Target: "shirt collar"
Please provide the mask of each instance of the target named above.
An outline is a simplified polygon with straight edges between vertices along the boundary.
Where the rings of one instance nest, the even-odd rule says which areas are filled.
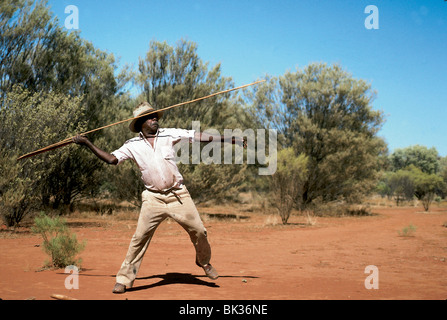
[[[147,139],[146,139],[141,131],[139,133],[140,141],[142,140],[151,148],[155,151],[157,143],[160,130],[159,128],[156,133],[154,141],[153,146],[151,145]]]
[[[146,140],[145,139],[145,138],[142,132],[140,130],[139,135],[140,139]],[[157,137],[158,137],[160,132],[160,130],[163,130],[159,128],[157,131],[156,135],[154,136]]]

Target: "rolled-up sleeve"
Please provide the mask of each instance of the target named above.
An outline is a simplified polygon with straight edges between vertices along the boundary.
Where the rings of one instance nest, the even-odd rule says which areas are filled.
[[[119,164],[124,161],[132,158],[132,154],[126,144],[111,153],[113,155],[118,159],[118,164]]]

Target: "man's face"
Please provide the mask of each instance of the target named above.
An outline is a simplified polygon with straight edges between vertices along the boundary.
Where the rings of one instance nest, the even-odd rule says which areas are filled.
[[[157,131],[159,127],[159,123],[158,122],[159,118],[157,113],[153,113],[142,119],[142,126],[141,128],[143,132],[151,133],[155,134]]]

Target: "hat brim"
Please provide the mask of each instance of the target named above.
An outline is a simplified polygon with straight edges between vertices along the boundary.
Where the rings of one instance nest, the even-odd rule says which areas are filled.
[[[151,110],[147,110],[138,116],[138,118],[132,120],[130,124],[129,123],[129,128],[132,132],[137,133],[140,131],[136,129],[135,126],[138,120],[140,120],[145,115],[151,114],[153,113],[157,113],[159,120],[163,115],[163,111]]]

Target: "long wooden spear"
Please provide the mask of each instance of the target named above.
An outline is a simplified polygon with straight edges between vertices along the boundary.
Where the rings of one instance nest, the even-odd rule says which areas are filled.
[[[116,125],[133,120],[138,118],[147,116],[147,115],[161,111],[164,111],[173,108],[200,101],[222,94],[237,90],[257,84],[258,84],[267,80],[260,80],[255,82],[241,86],[235,88],[229,89],[215,93],[203,97],[180,103],[167,107],[155,110],[151,112],[135,117],[123,120],[104,126],[79,134],[84,135],[107,128]],[[45,147],[26,154],[19,157],[17,160],[25,159],[26,158],[42,153],[62,147],[72,143],[74,137],[67,138],[51,145]]]

